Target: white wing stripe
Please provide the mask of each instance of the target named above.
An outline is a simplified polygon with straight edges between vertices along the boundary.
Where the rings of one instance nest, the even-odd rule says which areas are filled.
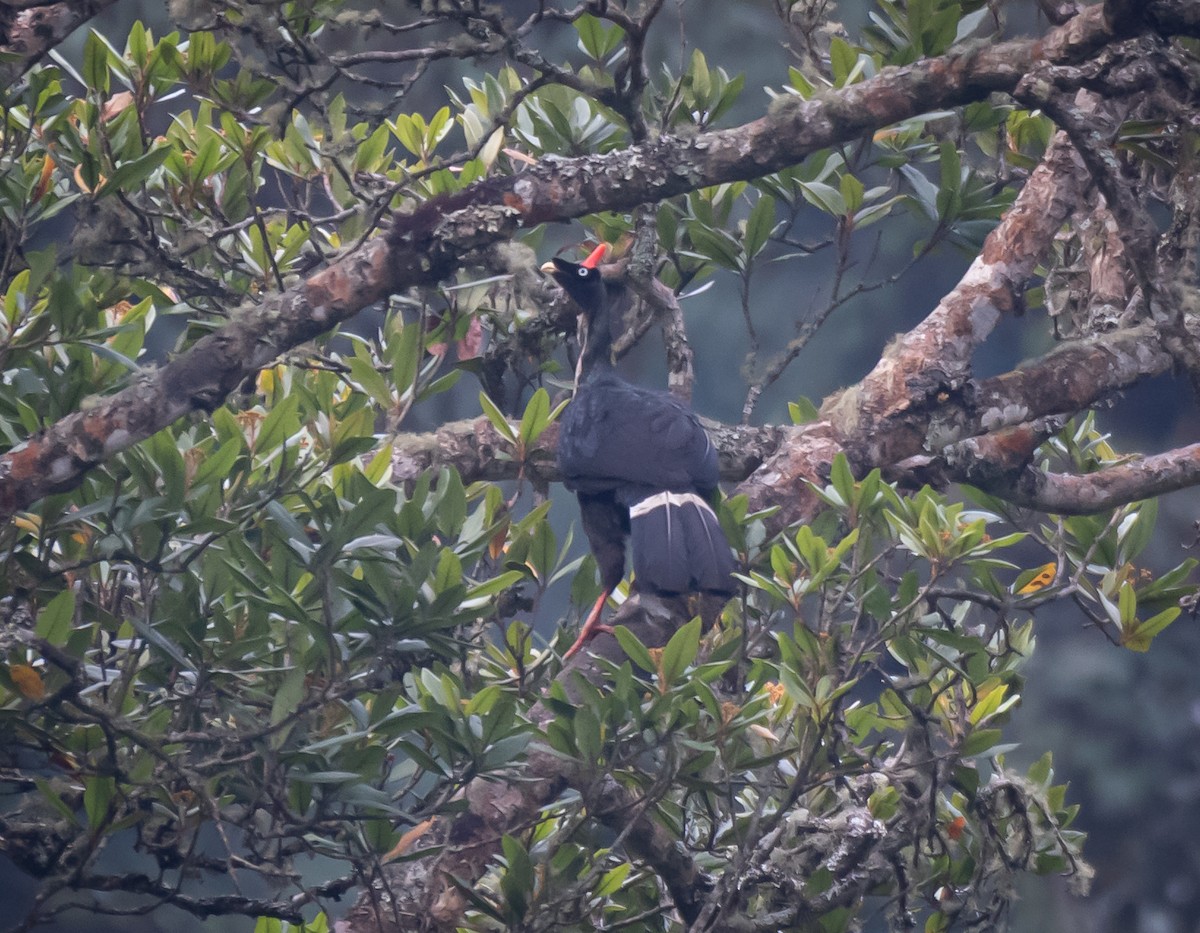
[[[664,491],[650,496],[634,504],[630,509],[630,515],[633,519],[645,516],[655,509],[670,506],[680,507],[686,504],[690,504],[711,514],[716,515],[709,504],[700,496],[694,493],[684,493],[678,494]]]

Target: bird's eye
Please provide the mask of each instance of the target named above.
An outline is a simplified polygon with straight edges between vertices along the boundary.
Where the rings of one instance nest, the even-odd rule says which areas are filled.
[[[582,267],[578,271],[579,277],[587,277],[590,271],[586,268]]]

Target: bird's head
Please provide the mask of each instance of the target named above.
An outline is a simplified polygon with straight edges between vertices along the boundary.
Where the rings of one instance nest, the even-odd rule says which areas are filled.
[[[541,266],[541,271],[551,276],[567,293],[579,307],[589,321],[595,317],[605,306],[606,300],[605,286],[598,265],[606,254],[607,248],[605,244],[600,244],[581,263],[576,263],[556,257]]]

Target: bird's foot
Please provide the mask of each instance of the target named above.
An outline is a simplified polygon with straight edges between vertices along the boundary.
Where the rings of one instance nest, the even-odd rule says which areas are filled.
[[[576,640],[563,656],[564,661],[570,658],[580,650],[584,643],[599,632],[613,633],[613,629],[609,626],[601,623],[600,620],[605,603],[612,592],[612,588],[607,588],[600,595],[594,604],[587,617]]]
[[[606,624],[596,622],[589,625],[585,625],[575,641],[563,655],[563,661],[567,660],[580,651],[584,644],[596,635],[602,633],[614,634],[614,629],[610,626]]]

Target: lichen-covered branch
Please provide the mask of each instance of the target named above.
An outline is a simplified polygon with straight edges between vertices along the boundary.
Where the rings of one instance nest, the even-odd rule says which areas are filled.
[[[6,87],[11,86],[48,51],[56,46],[82,24],[113,4],[117,0],[62,0],[58,2],[43,2],[39,0],[28,2],[13,2],[7,0],[0,8],[0,53],[4,57],[0,67],[0,82]]]
[[[1061,344],[1050,353],[1006,373],[976,382],[972,393],[971,420],[960,434],[978,434],[1057,412],[1080,412],[1109,396],[1140,381],[1170,371],[1173,359],[1162,346],[1155,328],[1149,325],[1139,325]]]
[[[1194,444],[1166,452],[1107,467],[1100,471],[1084,474],[1052,473],[1025,467],[1015,481],[978,482],[985,490],[1018,505],[1056,514],[1090,514],[1200,484],[1200,444]]]
[[[1019,92],[1019,99],[1045,110],[1070,138],[1073,146],[1087,166],[1091,176],[1117,221],[1131,269],[1144,294],[1149,294],[1156,279],[1154,272],[1154,225],[1143,205],[1139,203],[1135,193],[1120,177],[1121,167],[1111,146],[1127,108],[1107,105],[1093,94],[1082,91],[1078,96],[1044,90]],[[1132,66],[1153,79],[1154,68],[1140,58]]]
[[[392,481],[399,483],[413,481],[428,471],[448,467],[456,469],[465,482],[513,480],[522,475],[544,482],[560,481],[554,457],[558,428],[553,424],[545,430],[523,463],[513,459],[511,445],[483,417],[445,423],[434,432],[399,435],[394,442]],[[775,453],[783,440],[794,436],[798,429],[785,427],[729,425],[707,420],[705,424],[718,450],[721,479],[730,483],[744,480],[769,456]]]

